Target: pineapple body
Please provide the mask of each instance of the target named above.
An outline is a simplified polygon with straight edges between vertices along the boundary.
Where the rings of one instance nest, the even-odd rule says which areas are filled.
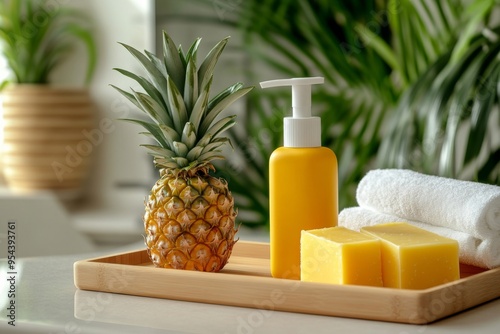
[[[182,175],[164,174],[155,184],[147,200],[144,218],[146,241],[149,256],[156,267],[205,271],[218,271],[224,267],[230,256],[236,238],[234,200],[225,181],[209,175],[204,171],[199,171],[194,175]]]
[[[235,224],[236,212],[233,199],[226,181],[209,175],[214,168],[211,161],[224,158],[222,148],[226,145],[232,146],[229,138],[221,135],[235,124],[234,115],[222,117],[222,112],[237,100],[249,92],[254,87],[243,87],[243,83],[235,83],[211,97],[211,90],[215,65],[227,42],[227,38],[217,43],[198,66],[197,55],[200,38],[195,41],[186,53],[181,46],[177,47],[168,34],[163,33],[163,55],[161,59],[147,50],[143,53],[127,45],[123,45],[143,66],[147,73],[147,78],[123,69],[115,69],[120,73],[134,80],[143,88],[144,92],[139,92],[133,89],[129,92],[113,86],[120,93],[148,116],[149,120],[137,119],[125,119],[146,129],[142,133],[150,139],[149,143],[143,145],[153,157],[154,164],[160,171],[160,178],[155,184],[145,204],[144,225],[149,256],[156,267],[205,271],[220,271],[228,261],[235,243]]]

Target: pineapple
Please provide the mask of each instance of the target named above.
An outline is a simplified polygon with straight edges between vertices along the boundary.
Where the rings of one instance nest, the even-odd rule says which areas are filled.
[[[156,267],[217,272],[223,268],[231,254],[235,242],[235,220],[237,213],[234,207],[234,200],[225,180],[209,175],[214,169],[211,160],[223,158],[221,147],[232,143],[221,134],[235,124],[235,116],[216,117],[235,101],[250,91],[254,87],[245,87],[240,83],[234,84],[210,99],[210,93],[215,65],[228,40],[224,39],[214,46],[198,68],[197,65],[197,51],[201,39],[197,39],[186,53],[176,46],[168,34],[163,31],[163,57],[159,58],[147,50],[143,53],[127,45],[121,44],[146,68],[148,79],[122,69],[114,69],[139,83],[145,92],[127,91],[114,87],[137,107],[148,115],[151,120],[126,119],[145,128],[145,135],[154,139],[154,145],[143,145],[153,157],[154,164],[160,170],[160,178],[153,187],[145,203],[144,225],[145,229],[145,241],[150,259]]]

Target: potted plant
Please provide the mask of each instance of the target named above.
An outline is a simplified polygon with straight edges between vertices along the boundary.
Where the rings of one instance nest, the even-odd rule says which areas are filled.
[[[3,148],[2,161],[4,178],[11,189],[20,190],[51,189],[66,199],[80,193],[81,184],[87,173],[92,144],[87,138],[94,127],[95,108],[87,88],[73,88],[52,86],[49,81],[52,71],[65,60],[76,42],[82,42],[87,49],[88,60],[85,84],[89,85],[95,67],[96,59],[95,41],[86,25],[87,19],[78,11],[63,7],[56,2],[28,0],[9,0],[0,2],[0,49],[11,71],[11,78],[2,83]]]

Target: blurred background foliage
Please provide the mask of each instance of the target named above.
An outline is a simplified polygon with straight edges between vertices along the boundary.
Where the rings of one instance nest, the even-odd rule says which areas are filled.
[[[500,91],[500,47],[499,0],[460,1],[456,0],[382,0],[378,1],[306,0],[197,0],[215,9],[216,17],[195,17],[238,29],[245,36],[243,45],[249,61],[247,83],[257,84],[262,78],[262,67],[271,68],[283,77],[325,76],[325,85],[313,87],[313,103],[322,121],[323,145],[332,148],[339,160],[339,209],[356,205],[355,192],[357,184],[367,171],[374,168],[407,168],[431,174],[496,184],[500,183],[500,120],[498,107]],[[251,227],[268,226],[268,160],[272,151],[282,144],[282,118],[289,114],[291,98],[286,88],[279,92],[256,89],[248,98],[245,115],[239,117],[238,131],[233,131],[235,150],[231,160],[219,165],[219,173],[228,179],[244,224]]]
[[[13,77],[0,83],[0,91],[10,83],[21,84],[49,84],[52,72],[68,58],[75,46],[76,42],[83,44],[88,57],[85,78],[85,85],[89,85],[95,71],[98,55],[97,57],[96,43],[90,29],[89,18],[82,11],[53,4],[47,1],[21,0],[1,0],[0,5],[0,50],[7,63]]]

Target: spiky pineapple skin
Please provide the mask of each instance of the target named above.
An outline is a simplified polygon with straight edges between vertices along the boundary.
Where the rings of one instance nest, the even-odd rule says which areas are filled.
[[[154,185],[145,204],[144,224],[148,251],[151,260],[156,267],[215,272],[220,271],[227,263],[236,240],[235,218],[237,214],[234,208],[234,200],[225,180],[217,178],[205,173],[191,175],[180,175],[164,174]]]

